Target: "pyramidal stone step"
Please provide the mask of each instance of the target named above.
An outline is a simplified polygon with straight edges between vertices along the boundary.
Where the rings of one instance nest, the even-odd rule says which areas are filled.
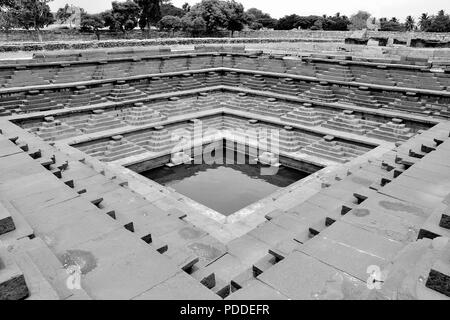
[[[108,114],[102,109],[95,109],[92,113],[88,119],[86,125],[81,130],[85,133],[90,133],[102,131],[120,127],[123,125],[121,121]]]
[[[36,133],[39,137],[47,141],[51,141],[65,139],[74,136],[78,135],[78,131],[74,128],[58,120],[55,120],[54,117],[49,116],[44,118],[44,121]]]
[[[322,81],[318,84],[317,84],[310,89],[301,94],[302,97],[315,100],[320,100],[326,102],[332,103],[337,101],[337,99],[333,92],[331,88],[329,87],[328,82]]]
[[[380,127],[376,128],[367,134],[368,136],[377,138],[392,142],[401,141],[405,141],[411,138],[414,134],[412,133],[410,128],[407,128],[402,119],[394,118],[389,122],[380,126]]]
[[[106,99],[102,97],[97,95],[86,87],[87,86],[77,86],[75,89],[74,93],[70,96],[69,101],[69,103],[68,103],[70,107],[77,107],[81,106],[92,105],[101,103],[106,102]]]
[[[295,152],[301,149],[301,144],[299,144],[298,137],[295,132],[291,126],[286,126],[280,131],[279,136],[279,149],[280,151],[288,153]]]
[[[320,125],[323,121],[319,113],[314,109],[310,103],[305,103],[301,106],[289,112],[285,115],[281,116],[281,120],[282,119],[288,122],[294,123],[306,126],[316,126]]]
[[[151,137],[151,138],[145,146],[146,149],[153,152],[159,152],[168,151],[172,149],[176,142],[172,141],[170,132],[163,126],[158,126],[154,128],[153,129]]]
[[[365,135],[366,131],[363,126],[361,119],[357,118],[352,110],[345,110],[334,118],[327,121],[326,123],[322,124],[322,126],[328,128],[337,130],[341,130],[361,135]]]
[[[146,150],[135,144],[130,142],[125,139],[120,135],[116,135],[111,138],[111,140],[106,147],[102,160],[108,162],[128,157],[146,152]]]
[[[147,96],[145,93],[133,87],[132,87],[124,81],[118,81],[114,88],[110,93],[108,97],[108,99],[114,102],[118,102],[130,100],[134,100],[144,98]]]
[[[137,126],[149,124],[165,120],[167,117],[163,116],[157,111],[153,110],[150,106],[144,105],[144,103],[135,103],[133,107],[129,111],[125,118],[125,122],[130,125]]]

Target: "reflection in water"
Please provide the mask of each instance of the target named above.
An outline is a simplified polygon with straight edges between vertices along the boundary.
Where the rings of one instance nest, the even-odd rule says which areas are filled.
[[[308,173],[281,166],[277,174],[270,176],[264,176],[260,175],[261,165],[245,164],[217,164],[213,165],[201,164],[185,164],[171,168],[163,167],[153,169],[140,174],[163,185],[173,188],[178,192],[216,211],[225,215],[229,215],[269,195],[279,189],[287,186],[309,175]]]

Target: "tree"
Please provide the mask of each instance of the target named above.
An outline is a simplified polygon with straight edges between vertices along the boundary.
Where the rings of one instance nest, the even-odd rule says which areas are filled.
[[[52,14],[48,5],[52,0],[20,0],[19,7],[14,14],[16,21],[17,25],[27,30],[32,29],[38,31],[44,27],[48,26],[54,22],[54,18]]]
[[[209,32],[214,32],[220,29],[223,29],[227,27],[227,18],[225,2],[218,0],[203,0],[199,3],[195,4],[187,14],[188,20],[193,22],[196,18],[201,18],[205,23],[206,30]],[[200,23],[200,20],[196,21]]]
[[[431,19],[429,15],[426,13],[422,13],[422,14],[419,21],[420,30],[423,31],[428,31],[430,27],[431,23]]]
[[[276,24],[275,27],[276,30],[290,30],[298,27],[299,24],[302,17],[299,16],[295,14],[291,14],[293,15],[287,15],[279,19]]]
[[[367,21],[371,15],[371,14],[365,11],[358,11],[358,12],[350,17],[350,24],[349,28],[352,30],[361,30],[367,28]]]
[[[100,29],[104,27],[105,21],[103,20],[103,16],[100,14],[88,14],[84,12],[81,16],[81,25],[80,30],[83,32],[94,32],[96,35],[98,40],[100,40]]]
[[[185,15],[182,19],[183,30],[187,31],[185,32],[190,32],[193,37],[203,34],[206,30],[206,23],[203,19],[202,17],[196,17],[192,15]]]
[[[179,8],[170,3],[166,3],[168,4],[162,4],[161,7],[161,16],[163,17],[168,15],[175,16],[182,18],[186,13],[182,8]]]
[[[432,17],[430,26],[428,31],[435,32],[450,32],[450,16],[447,14],[445,14],[444,10],[440,10],[437,15]]]
[[[274,28],[277,22],[277,20],[273,18],[268,14],[256,8],[251,8],[246,11],[246,13],[248,17],[247,19],[250,23],[259,24],[263,27],[266,28]]]
[[[70,7],[67,3],[63,8],[59,8],[56,13],[55,18],[61,22],[61,23],[65,23],[71,16],[72,15],[69,10],[70,10]]]
[[[105,25],[110,27],[111,30],[119,30],[125,33],[128,31],[133,30],[138,24],[140,14],[141,10],[139,6],[134,2],[130,0],[125,1],[127,2],[122,2],[112,1],[112,10],[102,17],[105,21]]]
[[[156,25],[161,18],[162,17],[161,10],[160,0],[134,0],[140,8],[139,27],[142,29],[150,29],[151,24]]]
[[[164,16],[158,23],[158,25],[159,29],[163,31],[174,32],[182,28],[182,22],[181,18],[174,16]]]
[[[415,26],[415,22],[412,16],[410,15],[409,14],[406,18],[405,23],[405,27],[406,31],[410,31],[414,30]]]
[[[15,27],[16,21],[16,19],[13,12],[11,10],[7,10],[3,11],[4,10],[0,11],[0,30],[7,32],[14,27]]]
[[[235,31],[241,31],[244,27],[244,25],[248,22],[245,14],[243,5],[234,1],[235,0],[228,0],[225,5],[225,13],[227,21],[226,25],[227,29],[231,31],[233,36]]]
[[[380,30],[383,31],[404,31],[405,29],[403,25],[399,23],[397,18],[393,17],[389,20],[385,19],[380,19]]]
[[[189,2],[188,4],[187,2],[183,4],[182,9],[185,13],[189,12],[191,9],[191,5],[190,7]]]

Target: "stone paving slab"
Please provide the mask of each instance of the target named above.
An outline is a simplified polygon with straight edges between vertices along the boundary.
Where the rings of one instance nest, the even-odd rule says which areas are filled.
[[[6,181],[41,172],[45,169],[25,153],[18,153],[3,157],[0,157],[0,176],[2,177],[2,181]]]
[[[344,299],[357,300],[366,298],[368,295],[368,290],[365,283],[347,275],[334,268],[311,257],[301,252],[295,251],[288,257],[258,276],[259,280],[291,299],[299,300],[332,299]]]
[[[275,246],[279,243],[287,239],[293,239],[297,235],[293,232],[280,227],[274,224],[269,222],[265,222],[249,232],[248,235],[266,243],[271,246]]]
[[[228,296],[225,300],[288,300],[288,297],[282,294],[278,291],[274,289],[262,282],[258,280],[253,280],[249,285],[244,288],[238,290]]]
[[[434,208],[442,201],[444,197],[440,197],[435,195],[414,189],[412,189],[407,186],[397,184],[393,182],[379,189],[379,193],[401,200],[415,204],[421,206],[430,208]]]
[[[257,261],[268,254],[268,252],[271,246],[268,244],[249,235],[244,235],[236,239],[235,239],[227,244],[227,249],[228,253],[240,260],[241,263],[244,267],[249,268]]]
[[[82,243],[114,230],[121,228],[112,218],[105,214],[89,203],[79,198],[77,198],[34,211],[34,212],[26,217],[28,221],[35,231],[36,235],[41,237],[55,253],[59,253],[80,243]]]
[[[181,272],[170,260],[154,250],[144,242],[133,237],[129,231],[122,229],[118,229],[78,245],[73,246],[60,256],[60,260],[83,262],[82,274],[82,286],[91,297],[95,299],[130,299],[139,295]]]
[[[22,153],[24,151],[21,149],[9,140],[0,135],[0,158],[7,156],[13,155],[18,153]]]
[[[400,242],[385,238],[365,230],[343,222],[338,221],[307,242],[298,249],[301,251],[341,270],[363,281],[367,280],[367,268],[372,265],[377,265],[381,267],[389,262],[403,246]]]
[[[221,298],[201,284],[195,279],[184,273],[179,273],[174,276],[149,290],[132,299],[137,300],[193,300],[191,299],[200,300],[221,300]]]

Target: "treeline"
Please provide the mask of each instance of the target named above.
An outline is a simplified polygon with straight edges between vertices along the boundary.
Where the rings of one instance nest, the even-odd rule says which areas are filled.
[[[371,17],[370,13],[363,11],[359,11],[349,17],[337,13],[331,17],[326,15],[320,16],[315,15],[303,16],[292,14],[276,19],[256,8],[245,10],[242,4],[233,0],[203,0],[191,7],[187,2],[180,8],[173,5],[170,0],[128,0],[124,2],[113,1],[110,9],[98,14],[90,14],[81,9],[81,31],[95,32],[98,36],[101,29],[107,28],[112,31],[127,32],[139,27],[143,30],[158,29],[162,31],[173,32],[181,30],[190,33],[194,36],[206,34],[213,34],[218,31],[228,30],[232,33],[246,29],[257,30],[264,29],[287,30],[298,29],[321,30],[335,30],[342,31],[349,30],[374,29],[384,31],[412,31],[439,32],[450,32],[450,16],[441,10],[435,15],[422,14],[416,21],[412,16],[408,16],[403,22],[394,17],[376,19]],[[18,28],[39,30],[57,21],[63,23],[71,17],[71,8],[67,5],[52,15],[48,3],[53,0],[0,0],[0,29],[7,30],[14,28]]]

